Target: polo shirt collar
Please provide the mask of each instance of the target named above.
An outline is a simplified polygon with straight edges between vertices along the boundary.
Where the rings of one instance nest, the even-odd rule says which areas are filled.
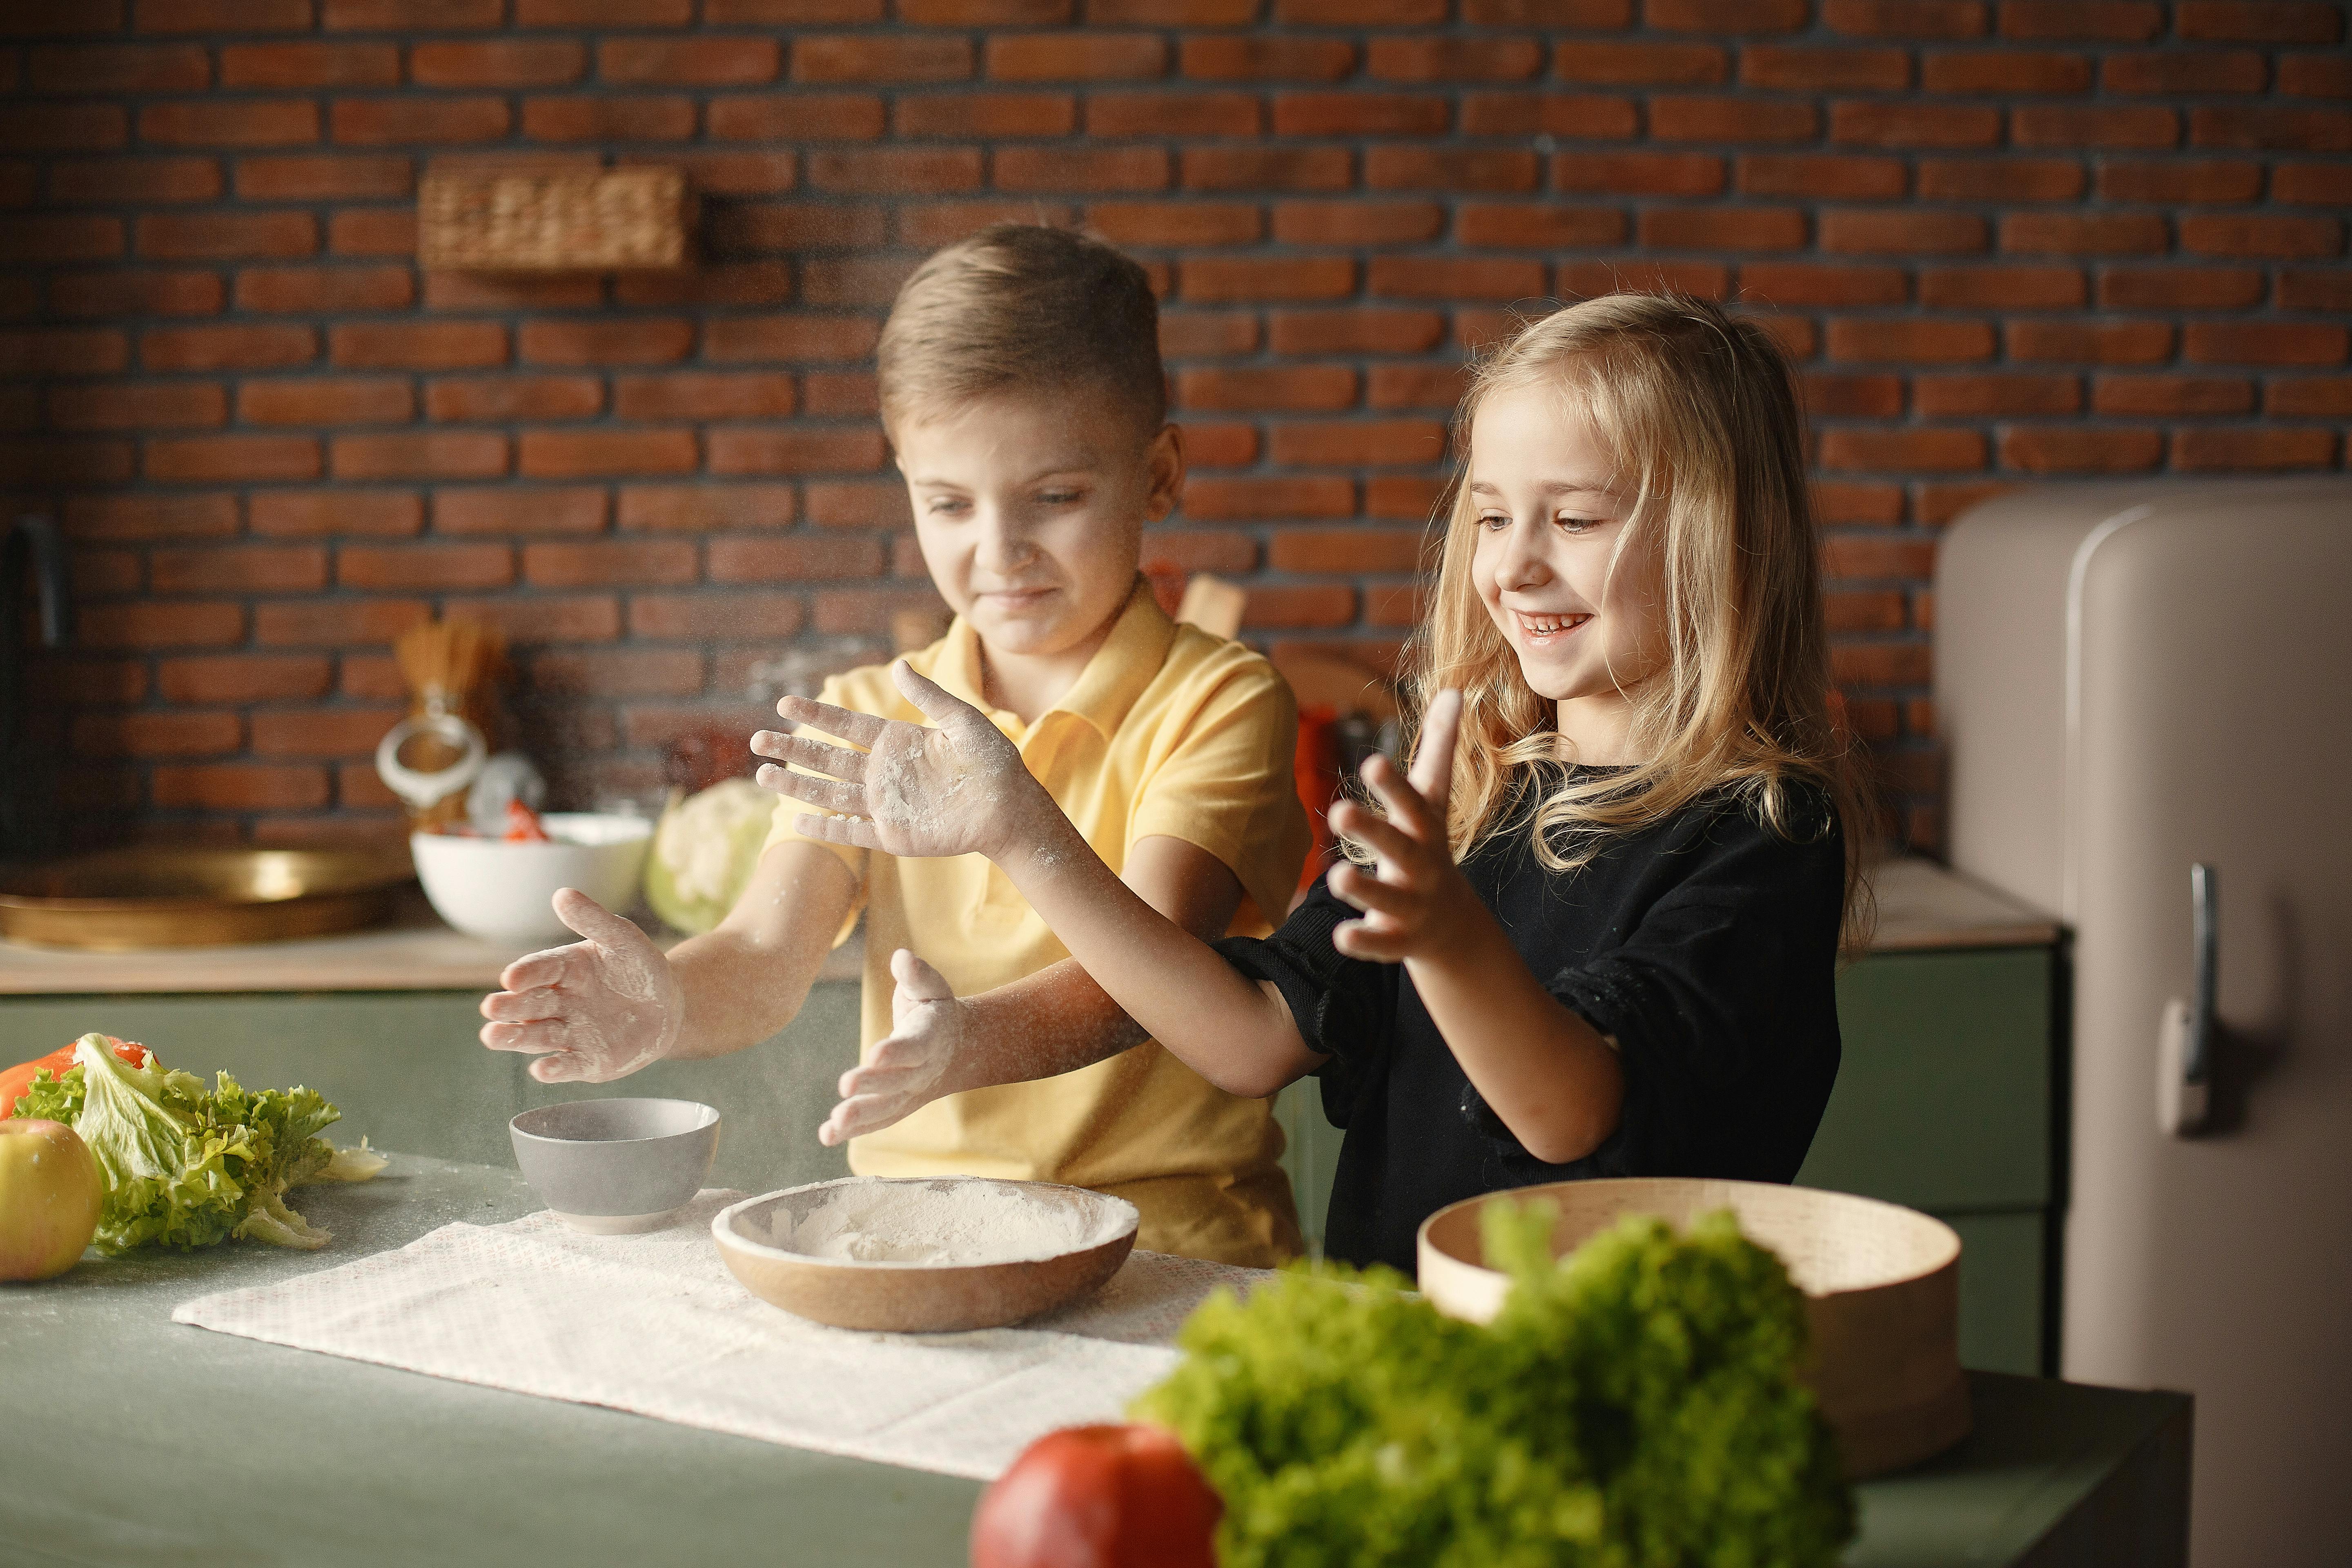
[[[993,712],[983,695],[982,663],[976,631],[963,616],[955,616],[943,639],[937,660],[928,673],[933,680],[953,694],[987,712]]]
[[[1159,674],[1176,637],[1176,623],[1160,609],[1147,579],[1139,574],[1126,606],[1108,637],[1071,687],[1050,710],[1068,710],[1088,722],[1108,741],[1120,726],[1132,706]]]
[[[1070,688],[1039,720],[1040,726],[1050,713],[1067,712],[1085,721],[1108,741],[1163,665],[1176,636],[1176,623],[1160,608],[1148,580],[1139,574],[1127,604],[1108,636]],[[1019,721],[987,704],[982,692],[982,659],[977,631],[960,615],[950,627],[930,677],[946,689],[987,711],[1002,725]]]

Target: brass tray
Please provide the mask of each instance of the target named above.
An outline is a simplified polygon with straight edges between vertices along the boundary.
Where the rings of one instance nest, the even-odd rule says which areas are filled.
[[[249,943],[313,936],[365,927],[390,917],[398,890],[415,878],[406,847],[315,850],[132,846],[0,871],[0,938],[49,946],[109,951]]]

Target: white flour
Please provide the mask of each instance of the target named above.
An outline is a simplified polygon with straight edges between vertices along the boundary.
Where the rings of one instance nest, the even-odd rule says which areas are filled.
[[[795,1223],[791,1206],[779,1205],[772,1217],[769,1245],[814,1257],[856,1260],[962,1265],[1043,1259],[1102,1243],[1118,1233],[1122,1215],[1114,1205],[1090,1205],[1076,1196],[985,1180],[952,1178],[919,1181],[855,1180],[826,1189]]]

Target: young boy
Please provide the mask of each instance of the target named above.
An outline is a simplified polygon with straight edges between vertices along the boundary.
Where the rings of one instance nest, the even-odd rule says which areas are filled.
[[[1154,300],[1141,268],[1108,247],[1050,226],[1000,224],[929,258],[900,291],[877,350],[883,420],[908,485],[925,565],[957,616],[945,637],[907,662],[982,710],[1118,877],[1157,910],[1201,938],[1265,933],[1286,908],[1309,838],[1291,777],[1297,712],[1286,687],[1263,658],[1164,616],[1139,575],[1142,526],[1175,507],[1184,475],[1181,432],[1167,422]],[[1141,1035],[983,856],[910,859],[803,837],[791,824],[804,805],[784,799],[755,875],[724,923],[663,955],[633,927],[572,889],[557,895],[556,910],[585,942],[517,960],[483,1005],[485,1046],[539,1055],[530,1070],[541,1081],[608,1081],[660,1059],[719,1056],[769,1038],[798,1012],[826,950],[867,917],[862,1034],[867,1058],[885,1060],[896,1025],[981,990],[1059,1038],[1133,1047],[1067,1075],[948,1094],[886,1131],[851,1142],[852,1170],[877,1175],[973,1174],[1087,1185],[1137,1203],[1144,1247],[1261,1267],[1297,1254],[1300,1237],[1268,1102],[1223,1094]],[[877,720],[921,720],[880,666],[828,680],[823,700]],[[752,749],[782,757],[790,740],[762,731]]]

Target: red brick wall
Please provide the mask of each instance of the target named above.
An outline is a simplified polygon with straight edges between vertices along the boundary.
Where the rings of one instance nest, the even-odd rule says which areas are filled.
[[[928,599],[874,422],[868,356],[881,310],[914,256],[999,216],[1081,220],[1146,258],[1167,289],[1167,351],[1197,468],[1187,505],[1153,552],[1247,582],[1253,638],[1386,657],[1411,619],[1415,533],[1429,511],[1461,355],[1519,303],[1661,277],[1769,311],[1810,379],[1842,682],[1923,838],[1936,834],[1927,639],[1937,527],[1992,489],[2100,473],[2334,468],[2352,405],[2343,205],[2352,192],[2352,64],[2337,5],[2200,0],[11,0],[0,17],[0,413],[11,500],[58,508],[75,541],[79,644],[40,673],[71,750],[77,831],[245,832],[288,840],[394,820],[364,760],[401,700],[388,641],[436,607],[492,616],[517,644],[516,714],[572,797],[655,782],[665,741],[709,718],[748,727],[750,665],[796,637],[883,637],[891,607]],[[682,163],[708,196],[708,266],[689,279],[511,280],[417,272],[411,203],[421,169],[511,159]]]

